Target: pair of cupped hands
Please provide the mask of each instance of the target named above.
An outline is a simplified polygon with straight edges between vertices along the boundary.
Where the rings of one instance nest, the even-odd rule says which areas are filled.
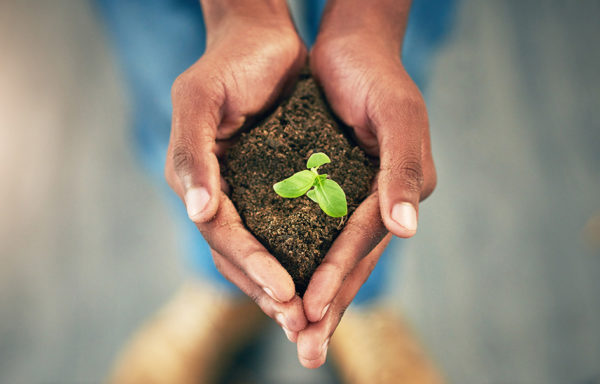
[[[172,89],[174,111],[165,174],[169,184],[185,203],[189,215],[211,247],[214,262],[221,273],[255,301],[264,312],[281,326],[290,341],[297,343],[298,358],[303,366],[314,369],[325,362],[329,340],[347,308],[370,273],[393,235],[404,238],[413,236],[416,232],[419,202],[432,193],[436,178],[431,152],[426,108],[420,92],[404,70],[399,54],[401,42],[393,42],[378,35],[360,31],[334,33],[323,25],[310,55],[310,66],[335,113],[351,128],[358,142],[366,152],[380,160],[380,168],[370,195],[357,208],[315,272],[303,298],[297,295],[291,276],[247,229],[226,193],[228,188],[220,175],[219,159],[227,149],[228,142],[248,120],[269,108],[295,81],[307,58],[307,51],[287,14],[287,18],[218,15],[212,23],[207,20],[207,47],[204,55],[176,79]]]

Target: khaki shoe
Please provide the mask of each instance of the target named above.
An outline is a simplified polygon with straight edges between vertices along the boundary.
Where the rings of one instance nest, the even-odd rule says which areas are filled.
[[[345,383],[356,384],[439,384],[444,382],[441,376],[427,356],[419,342],[407,325],[398,315],[394,315],[390,310],[380,309],[367,310],[349,309],[345,315],[331,339],[330,348],[332,359]]]
[[[215,383],[222,369],[236,351],[258,333],[267,318],[254,303],[247,299],[232,299],[212,289],[197,283],[189,283],[182,288],[171,301],[155,317],[142,327],[124,349],[118,359],[109,381],[114,384],[160,384]]]

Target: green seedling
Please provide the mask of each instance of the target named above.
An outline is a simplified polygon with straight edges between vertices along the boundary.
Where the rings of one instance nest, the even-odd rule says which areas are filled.
[[[323,153],[314,153],[309,158],[306,166],[308,169],[296,173],[290,177],[273,185],[273,188],[278,195],[285,198],[296,198],[305,195],[314,202],[328,215],[332,217],[343,217],[347,215],[347,205],[346,196],[342,188],[334,181],[327,178],[327,174],[318,174],[318,168],[323,165],[331,162],[330,158]]]

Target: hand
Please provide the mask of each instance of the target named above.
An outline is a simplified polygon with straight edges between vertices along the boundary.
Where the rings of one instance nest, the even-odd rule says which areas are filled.
[[[427,197],[435,187],[436,175],[431,153],[426,107],[419,91],[405,71],[399,57],[399,44],[391,44],[384,34],[354,33],[344,36],[328,34],[326,29],[319,36],[311,54],[311,66],[336,114],[351,127],[359,143],[368,154],[379,157],[380,167],[372,193],[356,210],[314,274],[304,296],[304,308],[307,318],[311,323],[298,337],[298,356],[304,367],[315,368],[324,363],[326,356],[326,344],[341,319],[344,311],[368,277],[390,239],[388,232],[403,238],[411,237],[416,233],[419,202]]]
[[[208,35],[206,52],[196,63],[178,77],[172,87],[173,111],[172,128],[165,169],[165,176],[170,186],[185,203],[190,219],[194,221],[213,251],[214,262],[221,273],[257,302],[263,311],[281,325],[290,339],[295,341],[298,331],[304,328],[307,322],[303,312],[301,299],[295,295],[295,288],[291,277],[275,258],[246,230],[233,204],[221,189],[225,184],[220,175],[218,156],[222,155],[229,140],[248,118],[260,113],[275,101],[287,84],[294,81],[306,58],[306,51],[295,30],[284,2],[268,6],[263,2],[254,1],[245,9],[242,0],[232,3],[206,0],[203,5]]]

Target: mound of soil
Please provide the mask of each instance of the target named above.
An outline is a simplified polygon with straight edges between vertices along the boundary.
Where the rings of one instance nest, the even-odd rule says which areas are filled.
[[[281,103],[272,113],[256,126],[241,135],[240,140],[228,151],[221,170],[231,189],[231,199],[238,210],[246,226],[255,236],[279,261],[292,276],[297,291],[302,297],[313,273],[342,229],[340,218],[329,217],[315,203],[305,196],[293,199],[282,198],[275,193],[272,185],[306,168],[306,161],[313,152],[322,152],[330,156],[331,162],[319,168],[319,172],[338,182],[346,193],[349,217],[367,195],[376,170],[373,164],[359,147],[355,145],[347,134],[349,128],[335,118],[318,86],[309,73],[304,72],[300,77],[292,95]]]

